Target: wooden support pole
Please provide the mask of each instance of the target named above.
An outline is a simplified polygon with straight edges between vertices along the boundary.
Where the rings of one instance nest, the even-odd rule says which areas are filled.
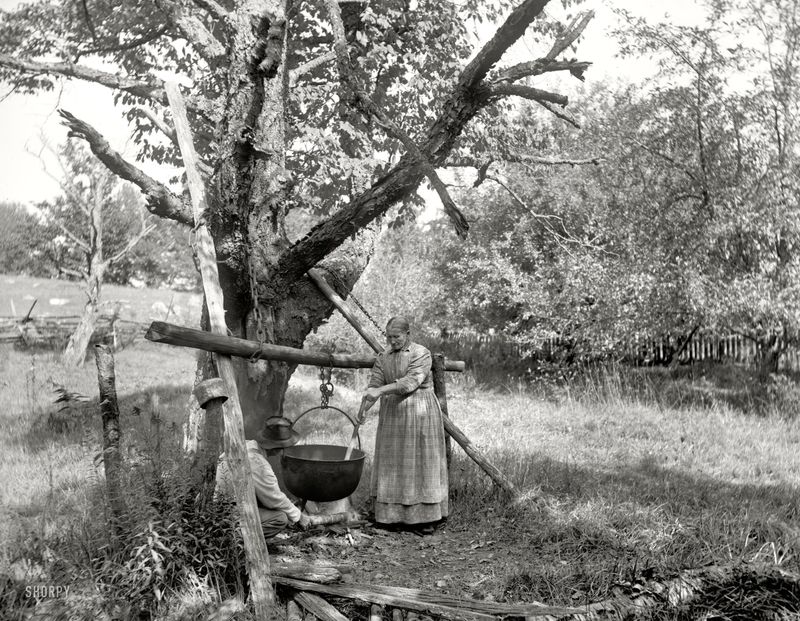
[[[308,271],[309,276],[317,286],[323,294],[335,307],[350,324],[372,348],[377,353],[383,349],[379,340],[361,325],[355,315],[351,312],[346,303],[331,286],[327,282],[318,268],[313,268]]]
[[[440,404],[441,411],[444,418],[449,418],[446,390],[446,380],[444,371],[445,361],[443,353],[435,353],[432,358],[432,375],[434,390],[436,396]],[[452,448],[451,435],[447,434],[445,439],[446,445],[446,459],[449,472],[452,459]]]
[[[375,356],[364,356],[345,354],[328,354],[266,343],[262,345],[255,341],[220,334],[216,334],[163,322],[155,321],[150,326],[145,336],[147,340],[166,344],[205,350],[224,355],[269,360],[278,360],[291,363],[340,368],[371,368],[375,361]],[[463,372],[466,364],[462,361],[446,361],[446,371]]]
[[[373,604],[370,609],[369,621],[383,621],[381,607],[376,604]]]
[[[225,454],[233,477],[235,497],[239,515],[249,579],[250,591],[256,618],[265,620],[275,617],[275,596],[270,577],[270,566],[268,552],[261,527],[246,449],[243,418],[232,360],[228,356],[216,355],[216,363],[219,374],[225,383],[229,397],[223,406]],[[205,190],[198,168],[198,159],[196,155],[183,99],[177,84],[166,81],[165,89],[171,108],[178,141],[186,172],[195,223],[197,258],[200,268],[210,324],[210,331],[219,335],[227,334],[222,290],[220,286],[215,246],[204,219],[206,205]]]
[[[110,509],[112,526],[117,536],[122,535],[127,517],[127,510],[122,492],[119,412],[115,382],[114,358],[108,346],[99,343],[95,348],[95,353],[98,376],[99,392],[99,401],[102,418],[103,436],[103,447],[102,458],[106,481],[106,486]]]

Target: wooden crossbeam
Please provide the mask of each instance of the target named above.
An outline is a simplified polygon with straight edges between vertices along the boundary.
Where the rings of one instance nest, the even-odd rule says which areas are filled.
[[[255,341],[175,325],[159,321],[151,322],[145,338],[154,342],[206,350],[224,355],[269,360],[278,360],[290,363],[339,368],[371,368],[375,361],[375,356],[370,356],[343,354],[328,354],[266,343],[260,344]],[[446,371],[463,372],[466,364],[462,361],[447,361],[445,367]]]

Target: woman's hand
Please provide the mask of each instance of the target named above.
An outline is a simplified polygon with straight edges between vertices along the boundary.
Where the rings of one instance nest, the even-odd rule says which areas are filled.
[[[367,390],[362,398],[361,412],[365,414],[374,404],[380,397],[381,393],[379,388],[372,387],[367,389]]]

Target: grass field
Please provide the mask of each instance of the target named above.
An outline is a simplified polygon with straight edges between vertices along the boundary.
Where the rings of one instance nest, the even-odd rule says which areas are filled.
[[[457,426],[521,489],[524,501],[511,506],[496,494],[488,478],[456,447],[451,477],[451,516],[438,548],[438,566],[423,565],[417,541],[399,549],[388,579],[385,560],[372,562],[369,549],[353,552],[363,579],[383,579],[391,584],[431,588],[434,582],[452,594],[503,601],[541,601],[562,605],[583,605],[609,597],[620,584],[630,584],[643,575],[671,576],[687,568],[745,563],[800,572],[800,430],[794,381],[783,377],[773,391],[752,392],[745,369],[711,367],[673,375],[612,369],[545,391],[522,386],[493,388],[478,386],[469,376],[449,382],[449,407]],[[33,584],[75,584],[70,604],[91,619],[114,590],[129,584],[121,577],[141,570],[129,564],[111,572],[102,488],[101,438],[96,371],[90,359],[82,369],[64,369],[53,355],[4,348],[0,353],[0,507],[0,581],[6,581],[0,614],[22,619],[32,603],[19,588]],[[194,372],[194,355],[186,350],[143,342],[115,354],[125,459],[132,465],[153,458],[155,441],[149,425],[152,395],[158,394],[162,415],[159,456],[173,460],[180,454],[182,430]],[[313,368],[297,373],[287,395],[286,412],[292,418],[319,401]],[[339,385],[332,404],[354,413],[360,393]],[[309,426],[326,429],[335,443],[345,442],[350,430],[344,420]],[[197,618],[178,614],[163,597],[155,619]],[[376,422],[371,418],[361,433],[369,452]],[[800,592],[791,591],[782,598],[800,612]],[[679,610],[652,618],[702,618]],[[68,402],[54,403],[65,391],[73,396]],[[134,475],[129,498],[138,499]],[[719,618],[760,618],[746,614]]]
[[[21,317],[25,315],[36,300],[32,315],[36,317],[79,316],[82,312],[86,299],[79,283],[65,280],[55,280],[16,275],[0,275],[0,316]],[[163,320],[168,309],[170,321],[184,325],[195,325],[199,316],[201,299],[200,294],[164,289],[134,288],[106,284],[102,291],[102,299],[107,305],[108,312],[115,307],[119,308],[120,319],[138,322],[147,322],[153,320]]]

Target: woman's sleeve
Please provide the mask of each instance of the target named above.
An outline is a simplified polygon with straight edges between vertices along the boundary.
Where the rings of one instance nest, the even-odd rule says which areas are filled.
[[[407,394],[416,390],[425,379],[430,371],[432,364],[432,358],[430,352],[426,349],[421,348],[410,353],[412,357],[410,361],[406,372],[404,376],[396,381],[399,394]]]
[[[383,358],[382,354],[378,354],[375,362],[372,368],[368,388],[379,387],[384,385],[385,383],[383,368]]]

